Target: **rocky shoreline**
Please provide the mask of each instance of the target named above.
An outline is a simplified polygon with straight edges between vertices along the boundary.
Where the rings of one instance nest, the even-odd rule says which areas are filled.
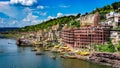
[[[27,47],[30,46],[28,47],[33,46],[33,43],[30,41],[32,40],[24,39],[18,39],[17,38],[16,43],[18,46],[23,46]]]
[[[89,57],[89,61],[92,62],[104,65],[110,66],[114,68],[120,68],[120,54],[116,53],[110,53],[98,52],[99,53],[95,52],[97,53],[92,53]]]
[[[118,53],[114,53],[100,52],[94,52],[89,55],[87,56],[79,56],[81,55],[77,56],[75,56],[79,59],[86,60],[87,61],[99,64],[110,66],[114,68],[120,68],[120,54]],[[27,47],[30,46],[34,46],[34,45],[31,40],[27,39],[18,39],[16,43],[18,46],[23,46]]]

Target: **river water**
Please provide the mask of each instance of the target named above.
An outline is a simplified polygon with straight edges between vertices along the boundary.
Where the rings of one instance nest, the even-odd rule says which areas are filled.
[[[0,39],[0,68],[111,68],[106,66],[91,63],[84,61],[76,59],[66,59],[58,58],[55,60],[51,58],[50,57],[51,53],[49,52],[45,52],[45,55],[40,56],[36,56],[35,53],[36,52],[31,52],[31,48],[29,47],[17,47],[15,43],[16,43],[16,41],[12,39]]]

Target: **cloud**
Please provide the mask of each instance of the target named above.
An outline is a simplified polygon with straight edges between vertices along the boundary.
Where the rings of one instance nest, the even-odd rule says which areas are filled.
[[[27,7],[23,9],[23,12],[28,13],[33,11],[28,7]]]
[[[8,2],[10,1],[4,1],[6,2],[2,1],[0,2],[0,6],[2,6],[10,3]]]
[[[37,0],[10,0],[10,3],[13,4],[20,4],[26,6],[31,6],[37,3]]]
[[[57,17],[49,16],[48,15],[48,20],[56,18]]]
[[[60,17],[64,16],[64,14],[59,12],[59,14],[58,12],[56,16],[48,16],[47,20],[54,19],[58,17]]]
[[[45,7],[41,5],[37,6],[38,9],[44,9]]]
[[[38,16],[36,16],[31,13],[29,13],[21,22],[23,23],[21,24],[25,26],[30,25],[34,25],[39,23],[43,21],[42,20],[38,20],[38,18],[37,20]]]
[[[63,15],[63,13],[59,13],[61,12],[57,13],[57,17],[62,17]]]
[[[40,15],[45,16],[47,15],[47,12],[40,12]]]
[[[25,22],[29,22],[34,20],[38,18],[38,16],[36,16],[31,13],[30,13],[26,16],[27,17],[22,20]]]
[[[12,7],[7,3],[9,2],[0,2],[0,12],[2,12],[7,15],[11,17],[15,17],[17,13],[15,8],[12,6]],[[11,9],[12,9],[12,10],[11,11]],[[14,12],[16,13],[13,13]]]
[[[48,16],[47,20],[48,18],[48,20],[53,19],[55,18],[64,16],[64,14],[59,12],[58,14],[57,12],[57,16]]]
[[[71,6],[69,5],[59,5],[59,7],[64,8],[69,8]]]
[[[2,18],[0,18],[0,22],[1,24],[5,22],[2,22],[5,20]]]
[[[47,12],[35,11],[36,12],[32,12],[38,15],[45,16],[47,15]]]

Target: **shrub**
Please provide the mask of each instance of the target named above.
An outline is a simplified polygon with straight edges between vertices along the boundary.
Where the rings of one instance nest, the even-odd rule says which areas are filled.
[[[104,52],[115,52],[116,51],[114,46],[110,41],[110,43],[102,45],[99,45],[98,47],[99,51]]]
[[[117,47],[118,51],[120,51],[120,42]]]

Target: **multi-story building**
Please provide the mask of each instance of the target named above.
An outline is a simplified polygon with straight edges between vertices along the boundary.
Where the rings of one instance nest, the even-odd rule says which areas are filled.
[[[99,44],[103,44],[107,42],[109,40],[110,34],[109,28],[110,29],[109,27],[92,27],[94,28],[90,27],[82,27],[80,28],[74,29],[70,28],[72,29],[66,29],[62,30],[61,35],[62,40],[64,43],[65,44],[69,46],[76,47],[78,47],[83,48],[83,47],[87,48],[87,45]]]
[[[79,28],[67,28],[69,29],[65,28],[66,26],[62,29],[61,33],[61,37],[64,44],[70,47],[83,48],[89,48],[88,44],[89,45],[98,44],[102,44],[106,43],[109,39],[110,35],[110,27],[103,27],[98,24],[99,22],[99,15],[97,12],[92,18],[94,19],[90,21],[90,20],[88,21],[92,22],[88,25],[90,26],[83,25]],[[82,21],[81,24],[82,24],[86,23]],[[87,22],[87,19],[86,20]]]

